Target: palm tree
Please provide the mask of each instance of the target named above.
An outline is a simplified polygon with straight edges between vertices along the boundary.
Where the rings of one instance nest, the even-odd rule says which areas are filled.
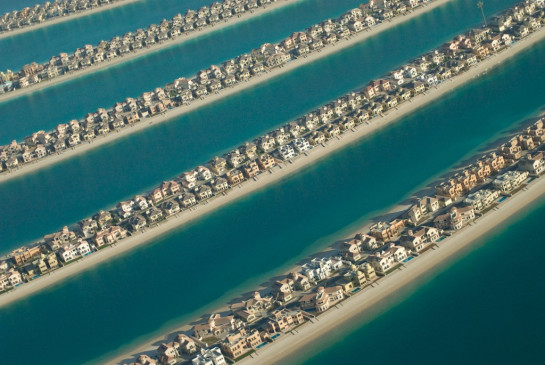
[[[480,1],[477,3],[477,7],[480,8],[482,15],[484,23],[485,28],[487,25],[487,23],[483,8],[483,4],[484,5],[482,1]]]

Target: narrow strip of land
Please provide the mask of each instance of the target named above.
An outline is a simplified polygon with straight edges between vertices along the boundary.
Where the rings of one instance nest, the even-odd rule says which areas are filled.
[[[174,39],[165,41],[155,45],[137,50],[125,55],[121,55],[111,60],[94,64],[86,68],[69,73],[35,84],[0,95],[0,102],[4,102],[16,98],[33,93],[40,90],[64,83],[68,81],[118,65],[122,63],[154,53],[186,42],[193,39],[237,25],[255,17],[263,15],[295,3],[302,0],[281,0],[266,6],[258,7],[252,12],[248,11],[236,17],[231,18],[219,23],[206,27],[201,30],[192,31]],[[451,0],[438,0],[447,2]]]
[[[84,17],[88,16],[108,10],[127,5],[142,0],[121,0],[116,2],[101,6],[95,8],[77,12],[64,16],[52,18],[48,19],[41,23],[38,23],[27,26],[4,32],[0,33],[0,40],[33,31],[53,25],[62,23]]]
[[[263,365],[267,364],[284,363],[297,352],[334,330],[351,321],[360,320],[367,310],[377,312],[376,308],[379,303],[391,297],[407,286],[420,278],[431,275],[434,271],[443,268],[463,251],[470,248],[471,244],[505,222],[514,215],[521,211],[545,194],[545,179],[541,178],[529,184],[526,191],[518,193],[509,199],[496,210],[492,210],[476,221],[451,237],[446,239],[434,250],[429,250],[417,259],[407,263],[404,269],[390,274],[380,280],[380,284],[366,288],[342,303],[342,307],[331,309],[312,322],[307,322],[297,329],[298,334],[281,336],[276,341],[260,350],[251,358],[244,359],[239,363],[247,365],[256,364]],[[373,319],[373,315],[363,317],[367,322]]]
[[[50,166],[119,139],[138,132],[153,125],[173,120],[175,118],[193,111],[214,102],[252,87],[258,84],[291,71],[297,68],[335,53],[359,43],[376,34],[391,28],[446,3],[451,0],[438,0],[432,3],[404,16],[399,17],[390,22],[381,23],[369,31],[360,33],[352,38],[341,40],[333,45],[327,46],[319,52],[314,52],[306,57],[300,57],[279,68],[274,69],[264,74],[256,75],[246,82],[239,83],[232,87],[223,89],[216,94],[211,94],[202,99],[195,100],[188,105],[172,109],[129,127],[124,128],[115,133],[110,133],[102,137],[98,137],[90,143],[83,143],[73,148],[56,155],[49,155],[34,162],[25,164],[15,170],[0,175],[0,183],[7,181]],[[527,40],[535,39],[535,37],[528,37]],[[483,61],[480,65],[487,62]],[[463,74],[471,73],[470,71]]]
[[[80,272],[94,267],[99,263],[130,250],[134,247],[150,241],[183,224],[194,220],[231,202],[280,180],[284,177],[293,173],[362,138],[414,111],[448,93],[523,50],[545,37],[545,29],[542,29],[508,49],[479,63],[468,71],[454,78],[439,85],[434,89],[425,94],[418,95],[409,102],[402,104],[396,109],[391,109],[383,117],[373,119],[369,123],[357,126],[353,132],[346,133],[335,139],[330,140],[324,148],[314,148],[307,152],[307,156],[301,155],[290,163],[275,167],[272,173],[261,174],[256,180],[248,180],[237,187],[230,190],[226,196],[219,196],[210,200],[206,204],[197,206],[192,210],[186,211],[178,217],[173,217],[163,223],[159,227],[153,228],[125,239],[119,244],[94,253],[62,269],[32,281],[18,288],[0,296],[0,307],[4,306],[63,280]]]

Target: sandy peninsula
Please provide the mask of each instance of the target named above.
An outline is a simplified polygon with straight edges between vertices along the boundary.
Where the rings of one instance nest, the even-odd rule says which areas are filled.
[[[110,61],[106,61],[92,65],[84,69],[65,74],[30,86],[0,95],[0,103],[47,88],[102,70],[118,65],[125,62],[181,44],[193,39],[224,29],[249,20],[249,19],[269,13],[289,5],[294,4],[302,0],[280,0],[265,7],[256,8],[253,12],[245,12],[238,17],[234,17],[227,20],[205,28],[182,35],[180,37],[137,50],[122,56],[117,57]],[[127,0],[130,1],[141,1],[139,0]]]
[[[4,306],[63,280],[80,272],[94,267],[99,263],[121,254],[135,247],[150,241],[183,224],[194,220],[210,212],[280,180],[284,177],[294,173],[304,167],[312,164],[335,151],[345,147],[374,132],[448,93],[530,46],[545,37],[545,29],[542,29],[508,49],[480,63],[461,75],[439,85],[436,89],[420,95],[394,109],[387,112],[384,116],[373,119],[367,124],[361,124],[353,130],[327,142],[326,147],[317,147],[307,152],[308,156],[300,155],[290,163],[285,163],[274,168],[273,172],[259,175],[256,180],[249,180],[232,189],[224,196],[218,196],[210,200],[205,204],[200,204],[191,210],[180,213],[178,217],[170,218],[159,226],[123,240],[119,244],[97,252],[80,260],[76,263],[26,284],[10,292],[0,296],[0,307]]]
[[[211,94],[201,99],[195,100],[188,105],[175,108],[159,115],[145,119],[131,127],[126,127],[118,131],[97,138],[90,143],[84,143],[55,155],[51,155],[20,166],[17,170],[0,174],[0,183],[34,172],[104,145],[138,132],[144,129],[157,124],[171,121],[175,118],[242,91],[253,87],[258,84],[291,71],[304,65],[323,58],[361,42],[370,37],[399,24],[450,1],[451,0],[437,0],[437,1],[393,21],[380,24],[367,32],[363,32],[351,38],[339,41],[334,45],[326,47],[319,52],[315,52],[306,57],[301,57],[287,64],[280,68],[276,68],[266,73],[256,75],[246,82],[239,83],[232,87],[223,89],[216,94]],[[469,70],[466,74],[473,72]]]
[[[64,16],[48,19],[43,22],[20,28],[10,31],[0,33],[0,40],[7,38],[12,37],[56,24],[62,23],[87,16],[109,10],[132,3],[143,0],[121,0],[110,4],[105,5],[95,8],[81,11]]]

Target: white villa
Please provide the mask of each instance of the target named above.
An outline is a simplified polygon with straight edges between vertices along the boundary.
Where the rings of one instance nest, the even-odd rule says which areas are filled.
[[[219,347],[215,347],[213,348],[205,349],[201,349],[201,354],[197,355],[196,357],[192,359],[192,365],[228,365]]]
[[[494,187],[499,190],[503,193],[508,193],[514,190],[518,187],[525,182],[529,175],[529,171],[518,172],[520,171],[510,171],[498,176],[492,183]]]
[[[401,262],[407,258],[407,250],[403,247],[392,244],[390,246],[387,250],[376,253],[368,257],[370,263],[377,273],[384,274],[390,269],[396,265],[394,264]]]
[[[485,209],[491,205],[499,196],[499,190],[482,189],[470,194],[464,199],[464,203],[473,207],[476,212],[481,211]]]

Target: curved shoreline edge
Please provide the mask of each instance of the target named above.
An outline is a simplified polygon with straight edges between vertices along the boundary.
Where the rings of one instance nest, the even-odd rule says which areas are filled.
[[[147,48],[143,48],[138,51],[134,51],[128,54],[117,57],[110,61],[105,61],[92,65],[87,68],[64,74],[48,80],[9,92],[0,95],[0,103],[1,103],[40,91],[81,77],[113,67],[126,62],[130,61],[182,44],[186,42],[245,22],[257,17],[262,16],[290,5],[293,5],[303,0],[279,0],[264,7],[258,7],[252,12],[246,12],[235,18],[230,19],[208,27],[188,33],[175,39],[166,41]],[[139,0],[130,0],[133,1],[141,1]]]
[[[39,23],[9,31],[0,33],[0,40],[20,35],[29,32],[48,27],[49,26],[62,23],[84,17],[130,4],[136,2],[143,0],[119,0],[114,3],[109,4],[101,6],[95,8],[74,13],[64,16],[51,18],[41,23]]]
[[[327,142],[326,148],[314,148],[307,152],[308,156],[301,156],[293,160],[292,164],[286,163],[273,169],[273,173],[259,175],[256,180],[247,180],[229,191],[226,196],[221,196],[213,199],[193,210],[187,211],[181,216],[171,218],[157,227],[124,239],[121,243],[97,252],[79,261],[49,275],[39,278],[0,296],[0,308],[48,287],[67,278],[94,267],[99,263],[124,253],[135,247],[161,236],[172,230],[245,196],[280,180],[284,177],[292,174],[339,149],[343,148],[380,129],[408,114],[424,106],[473,79],[539,41],[545,38],[545,28],[543,28],[509,48],[481,62],[461,75],[439,85],[436,89],[424,94],[420,94],[413,98],[412,102],[404,103],[397,109],[393,109],[384,114],[384,117],[373,119],[372,123],[358,125],[355,129]]]
[[[452,0],[436,0],[431,3],[403,16],[397,18],[390,22],[384,22],[376,26],[369,31],[360,33],[352,38],[341,40],[335,44],[324,47],[321,51],[312,53],[306,57],[299,57],[279,68],[275,68],[269,72],[256,75],[248,81],[239,83],[229,88],[224,88],[216,94],[210,94],[203,99],[196,99],[188,105],[169,110],[164,113],[146,119],[133,125],[94,139],[91,143],[82,143],[59,154],[52,154],[21,166],[14,170],[0,174],[0,184],[5,182],[45,168],[114,141],[123,138],[157,124],[171,121],[178,117],[196,110],[202,107],[253,87],[261,83],[287,73],[307,64],[314,62],[364,41],[369,38],[447,3]]]

